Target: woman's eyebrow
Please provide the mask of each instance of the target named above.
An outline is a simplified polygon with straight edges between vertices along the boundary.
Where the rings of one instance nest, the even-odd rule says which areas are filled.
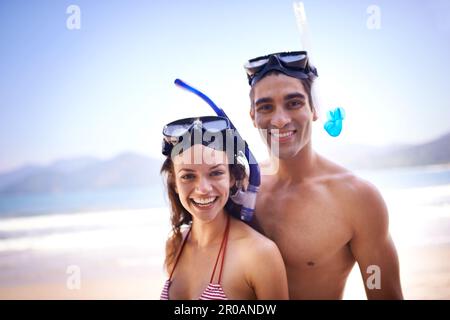
[[[184,168],[182,168],[178,170],[178,173],[182,171],[193,172],[195,172],[195,170]]]
[[[225,164],[218,164],[210,168],[210,170],[213,170],[220,166],[225,166]]]

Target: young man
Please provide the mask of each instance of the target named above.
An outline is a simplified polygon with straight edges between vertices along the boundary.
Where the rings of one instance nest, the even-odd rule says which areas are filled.
[[[344,168],[321,156],[313,150],[311,140],[312,123],[318,118],[311,97],[311,86],[317,74],[316,69],[309,64],[306,52],[293,52],[273,54],[251,60],[245,65],[251,89],[251,104],[250,115],[255,127],[266,132],[266,142],[270,151],[273,143],[278,143],[278,153],[271,152],[271,162],[278,160],[278,171],[272,175],[263,175],[255,209],[254,227],[270,238],[278,245],[286,265],[290,299],[342,299],[346,280],[356,261],[359,265],[368,299],[402,299],[398,258],[388,230],[388,212],[381,195],[373,185],[357,177]]]

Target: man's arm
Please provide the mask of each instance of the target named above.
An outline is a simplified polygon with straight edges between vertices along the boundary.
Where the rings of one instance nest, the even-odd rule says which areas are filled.
[[[359,265],[368,299],[403,299],[400,281],[399,266],[398,258],[395,247],[388,231],[388,212],[385,203],[377,189],[365,181],[359,181],[356,183],[357,199],[353,203],[356,205],[352,208],[353,236],[350,242],[351,251]]]

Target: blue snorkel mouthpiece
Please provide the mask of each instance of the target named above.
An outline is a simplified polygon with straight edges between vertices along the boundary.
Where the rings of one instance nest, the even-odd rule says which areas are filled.
[[[237,162],[245,167],[249,178],[249,184],[245,190],[241,187],[232,195],[230,197],[225,207],[231,213],[240,216],[241,220],[248,222],[253,218],[256,202],[256,197],[259,190],[260,182],[260,168],[254,156],[248,147],[247,143],[245,143],[245,153],[239,152],[236,157]],[[235,127],[224,111],[213,102],[210,98],[200,91],[189,85],[177,78],[173,83],[193,93],[202,99],[213,109],[217,116],[223,117],[227,118],[230,123],[231,128],[234,130],[238,139],[242,139]]]

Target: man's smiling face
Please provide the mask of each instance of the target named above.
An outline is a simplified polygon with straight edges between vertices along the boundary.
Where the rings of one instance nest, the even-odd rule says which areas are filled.
[[[306,145],[310,142],[311,137],[312,121],[317,120],[317,115],[312,109],[308,98],[308,94],[300,80],[283,74],[273,74],[265,77],[258,82],[253,86],[253,93],[252,97],[253,101],[250,115],[253,121],[255,127],[261,130],[267,130],[267,138],[266,142],[270,149],[273,143],[279,143],[279,152],[278,157],[281,159],[287,159],[294,156]]]

